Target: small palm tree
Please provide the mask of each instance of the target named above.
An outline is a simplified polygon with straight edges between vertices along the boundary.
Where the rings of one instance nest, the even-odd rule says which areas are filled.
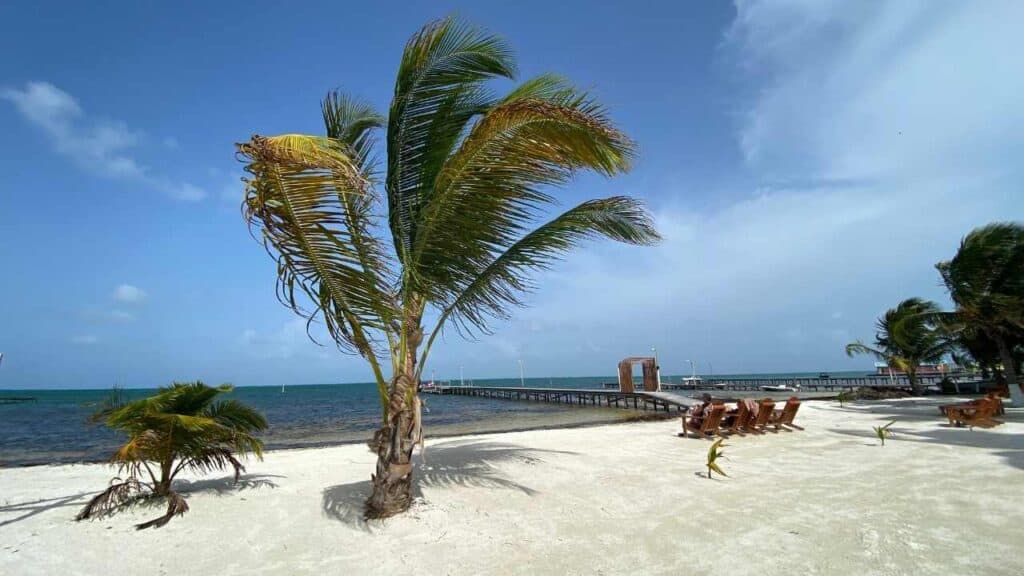
[[[549,267],[584,239],[602,237],[642,246],[660,239],[649,215],[637,200],[623,196],[589,200],[552,217],[555,189],[586,169],[610,177],[628,170],[635,146],[612,122],[594,98],[559,77],[547,74],[527,80],[500,97],[492,93],[493,79],[515,77],[514,61],[509,47],[497,37],[447,19],[426,25],[405,45],[387,118],[348,96],[330,92],[321,107],[327,137],[296,135],[254,138],[237,146],[249,172],[243,210],[277,265],[279,300],[310,323],[320,319],[341,351],[360,354],[372,369],[381,401],[381,425],[370,444],[378,456],[366,516],[380,519],[406,510],[411,503],[412,451],[422,438],[418,384],[433,343],[447,325],[468,336],[488,332],[491,321],[505,319],[533,286],[532,273]],[[378,128],[386,139],[385,166],[378,174],[374,149]]]
[[[724,453],[721,449],[724,445],[724,438],[716,441],[711,445],[708,452],[706,465],[708,469],[707,476],[710,480],[712,477],[712,472],[717,473],[724,477],[728,477],[726,473],[722,470],[717,462],[719,458],[723,457]]]
[[[139,529],[164,526],[173,516],[183,514],[189,509],[185,499],[171,488],[175,478],[183,469],[201,473],[233,467],[235,482],[244,468],[236,456],[252,453],[261,459],[263,444],[253,433],[266,429],[267,423],[258,412],[234,400],[213,401],[219,394],[232,391],[232,386],[227,384],[214,388],[197,381],[188,383],[177,383],[159,389],[155,395],[119,406],[110,406],[102,410],[97,419],[114,429],[126,433],[129,439],[111,458],[118,467],[118,477],[114,478],[107,489],[90,500],[75,518],[79,520],[105,515],[140,499],[166,499],[168,506],[165,516],[137,525]]]
[[[873,427],[876,435],[879,439],[884,448],[886,438],[892,438],[893,434],[891,430],[889,430],[890,426],[896,422],[892,421],[884,426],[877,426]]]
[[[1018,383],[1013,346],[1024,339],[1024,225],[1017,223],[996,223],[975,229],[962,240],[960,248],[953,259],[936,265],[956,307],[949,323],[956,329],[965,332],[968,339],[978,340],[979,336],[995,345],[1014,405],[1024,404],[1024,396]]]
[[[906,373],[912,389],[917,393],[921,391],[917,381],[917,370],[922,363],[939,362],[950,349],[950,342],[946,331],[937,320],[940,310],[937,304],[917,298],[910,298],[902,302],[895,308],[889,310],[876,321],[875,347],[869,347],[859,340],[846,346],[846,355],[871,354],[884,361],[892,368],[898,369]]]
[[[836,397],[840,404],[841,408],[844,407],[845,402],[852,402],[856,397],[856,395],[852,389],[847,389],[840,392]]]

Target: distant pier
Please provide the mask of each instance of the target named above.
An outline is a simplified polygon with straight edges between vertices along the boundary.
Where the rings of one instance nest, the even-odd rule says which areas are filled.
[[[464,396],[587,406],[597,406],[641,410],[648,410],[670,412],[685,412],[696,400],[662,392],[637,391],[627,393],[616,390],[598,389],[574,389],[550,388],[454,386],[441,386],[423,387],[421,393]]]
[[[0,397],[0,405],[5,404],[14,404],[36,402],[38,398],[32,397],[9,397]]]
[[[661,382],[661,390],[706,390],[757,391],[765,387],[788,387],[806,391],[831,391],[855,388],[878,388],[895,389],[910,388],[909,380],[905,377],[893,377],[863,376],[861,377],[787,377],[765,378],[711,378],[701,380],[695,383],[689,382],[679,383]],[[919,384],[924,386],[935,385],[941,383],[941,377],[919,377]],[[606,389],[619,389],[619,382],[605,382],[602,386]],[[966,389],[970,384],[961,384]]]

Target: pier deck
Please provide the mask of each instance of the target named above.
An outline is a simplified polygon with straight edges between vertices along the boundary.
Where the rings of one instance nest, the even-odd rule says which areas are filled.
[[[584,406],[605,406],[609,407],[670,412],[685,412],[696,400],[664,392],[654,392],[638,391],[626,393],[617,390],[595,389],[534,388],[521,387],[436,386],[424,389],[420,392],[431,394],[463,396],[566,404]]]

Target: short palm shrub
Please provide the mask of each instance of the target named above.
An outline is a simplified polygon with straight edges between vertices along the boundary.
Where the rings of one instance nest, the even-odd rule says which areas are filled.
[[[172,517],[186,513],[189,508],[185,499],[171,488],[174,480],[182,470],[204,473],[232,468],[235,482],[245,469],[236,457],[252,453],[261,459],[263,444],[253,434],[266,429],[267,423],[263,416],[253,409],[235,400],[214,401],[217,396],[234,388],[229,384],[213,387],[197,382],[177,383],[161,388],[153,396],[119,405],[107,405],[94,418],[109,427],[127,434],[129,440],[112,455],[111,461],[118,466],[118,476],[112,479],[107,489],[91,499],[77,515],[76,520],[105,516],[125,506],[145,500],[164,500],[168,503],[165,515],[138,525],[138,529],[164,526]]]
[[[724,439],[718,439],[709,448],[706,465],[708,470],[707,476],[710,480],[712,477],[712,471],[724,477],[728,477],[728,475],[722,470],[717,462],[719,458],[723,457],[724,452],[720,449],[724,447]]]
[[[873,427],[876,435],[879,439],[883,447],[887,438],[892,438],[893,434],[891,430],[889,430],[890,426],[894,424],[896,421],[891,421],[884,426],[877,426]]]

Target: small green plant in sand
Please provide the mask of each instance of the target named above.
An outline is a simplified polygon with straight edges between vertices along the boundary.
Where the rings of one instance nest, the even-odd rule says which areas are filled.
[[[854,401],[853,400],[857,397],[852,389],[848,389],[839,393],[836,397],[842,408],[845,403]]]
[[[720,467],[717,462],[718,459],[722,457],[724,453],[721,449],[724,445],[724,439],[719,439],[713,443],[709,449],[706,464],[708,471],[707,476],[710,480],[712,477],[712,472],[718,473],[720,476],[729,477]]]
[[[883,447],[887,438],[892,438],[893,434],[889,427],[895,423],[895,421],[891,421],[884,426],[877,426],[873,427],[876,435],[879,439]]]

